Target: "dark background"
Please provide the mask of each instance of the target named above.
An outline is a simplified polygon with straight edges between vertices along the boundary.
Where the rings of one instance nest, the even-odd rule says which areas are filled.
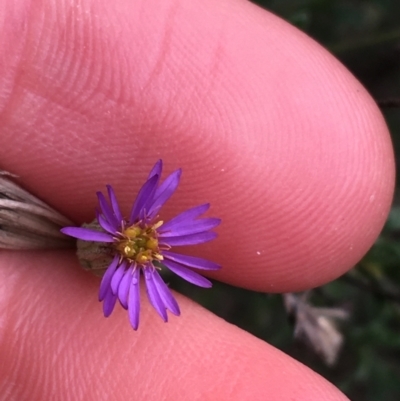
[[[196,288],[172,277],[168,279],[172,287],[192,298],[225,319],[277,347],[312,368],[337,386],[353,401],[400,401],[400,197],[396,196],[390,217],[383,232],[372,249],[360,263],[346,275],[327,285],[313,290],[308,303],[321,307],[335,307],[349,312],[350,318],[337,326],[344,336],[344,343],[335,365],[327,366],[319,355],[303,341],[294,339],[294,325],[297,316],[290,316],[285,309],[282,296],[257,293],[232,287],[216,282],[211,292]],[[400,154],[400,61],[400,0],[264,0],[257,3],[295,25],[320,43],[337,57],[364,85],[380,105],[391,131],[397,160]]]

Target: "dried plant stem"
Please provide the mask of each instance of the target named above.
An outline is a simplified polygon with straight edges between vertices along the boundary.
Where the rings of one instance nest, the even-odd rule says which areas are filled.
[[[25,190],[10,179],[13,175],[6,172],[0,171],[0,248],[7,249],[40,249],[63,248],[73,247],[75,242],[60,232],[60,228],[67,225],[72,225],[71,221]]]

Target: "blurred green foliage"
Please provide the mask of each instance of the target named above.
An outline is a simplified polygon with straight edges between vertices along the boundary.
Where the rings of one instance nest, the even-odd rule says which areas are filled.
[[[350,319],[341,324],[341,330],[346,338],[336,365],[330,368],[307,346],[293,338],[293,324],[284,307],[282,296],[257,293],[215,282],[212,292],[188,286],[181,280],[171,277],[170,282],[172,287],[194,299],[218,315],[286,352],[318,372],[345,392],[350,399],[361,401],[400,401],[400,198],[395,200],[389,219],[382,234],[365,258],[350,272],[332,283],[314,290],[310,301],[313,305],[342,307],[350,312]],[[285,19],[307,33],[338,57],[366,87],[378,102],[400,98],[400,2],[392,0],[259,0],[258,4]],[[400,108],[383,108],[383,112],[391,130],[397,159],[400,153]]]

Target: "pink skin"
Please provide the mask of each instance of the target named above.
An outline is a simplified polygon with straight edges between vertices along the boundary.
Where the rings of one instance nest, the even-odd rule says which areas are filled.
[[[182,166],[184,175],[179,190],[162,212],[165,218],[197,204],[211,201],[211,215],[223,218],[217,241],[186,250],[194,255],[201,255],[224,265],[212,277],[234,285],[267,292],[297,291],[326,283],[350,269],[372,245],[387,216],[393,191],[394,165],[389,135],[381,114],[365,90],[340,63],[309,38],[281,20],[251,4],[238,0],[134,0],[70,0],[17,0],[0,3],[0,168],[17,173],[26,187],[79,223],[94,219],[95,190],[103,190],[106,183],[112,184],[127,214],[135,193],[156,160],[163,157],[166,173]],[[183,316],[164,324],[143,296],[140,330],[133,333],[125,312],[118,307],[110,319],[103,319],[97,298],[98,279],[80,270],[72,252],[0,252],[0,392],[16,400],[127,400],[225,400],[345,400],[344,396],[321,377],[277,350],[220,319],[177,293]]]

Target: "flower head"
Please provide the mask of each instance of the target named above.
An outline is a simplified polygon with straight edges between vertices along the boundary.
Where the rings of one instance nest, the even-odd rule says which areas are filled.
[[[139,324],[140,298],[139,287],[141,274],[143,276],[150,302],[164,321],[168,320],[167,309],[176,315],[180,314],[179,306],[168,287],[164,282],[159,273],[162,268],[166,268],[189,282],[199,286],[208,288],[212,285],[210,281],[199,274],[194,270],[215,270],[221,267],[210,261],[197,257],[182,255],[171,251],[172,247],[198,244],[210,241],[216,237],[216,232],[208,231],[219,225],[222,220],[215,218],[197,218],[209,208],[210,204],[205,204],[189,209],[166,222],[157,219],[159,210],[177,189],[181,174],[180,169],[172,173],[160,184],[163,161],[159,160],[152,169],[146,181],[140,190],[132,207],[129,218],[123,217],[114,192],[111,186],[107,185],[108,199],[100,192],[97,193],[100,209],[96,211],[97,223],[95,228],[77,227],[65,227],[60,231],[79,240],[101,243],[103,252],[110,256],[111,261],[101,281],[98,300],[103,301],[103,311],[106,318],[112,313],[117,299],[124,308],[128,310],[131,326],[136,330]]]

